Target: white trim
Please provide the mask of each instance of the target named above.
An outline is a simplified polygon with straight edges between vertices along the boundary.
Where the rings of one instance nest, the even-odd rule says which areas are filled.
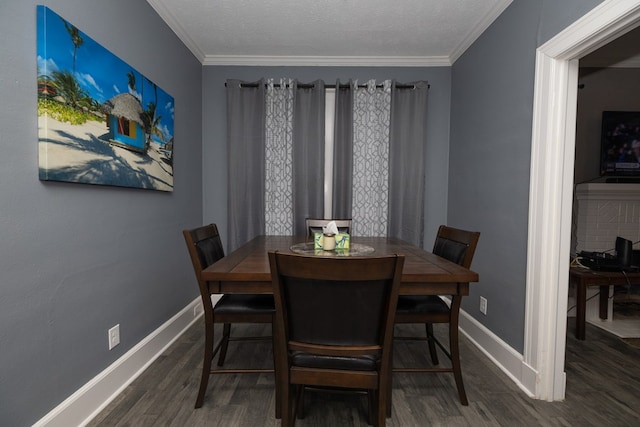
[[[451,64],[455,63],[456,61],[484,32],[504,11],[512,2],[512,0],[503,0],[496,3],[486,14],[471,30],[461,42],[453,51],[449,56]]]
[[[58,426],[85,425],[101,411],[154,361],[202,315],[201,298],[197,297],[183,309],[141,341],[107,368],[83,386],[37,422],[33,426]]]
[[[450,58],[447,56],[433,56],[429,57],[411,56],[386,57],[378,56],[270,56],[248,55],[206,55],[202,61],[202,65],[211,65],[258,66],[369,66],[374,67],[378,66],[401,67],[447,67],[452,65]]]
[[[533,398],[533,391],[535,388],[535,381],[536,373],[527,365],[523,361],[523,356],[501,339],[485,326],[463,310],[460,310],[460,329],[463,334],[517,385],[521,389],[529,396]],[[464,377],[464,362],[462,368]]]
[[[156,12],[163,21],[165,21],[182,42],[191,52],[199,62],[203,63],[205,56],[204,52],[200,49],[195,41],[189,36],[188,32],[184,29],[180,23],[165,5],[164,2],[152,0],[147,0],[147,2]]]
[[[533,115],[528,249],[524,356],[523,363],[536,375],[534,398],[550,400],[564,400],[565,388],[564,358],[566,337],[566,319],[571,218],[574,151],[578,59],[609,42],[635,26],[640,18],[640,2],[636,0],[606,0],[538,49],[536,55],[536,72]]]

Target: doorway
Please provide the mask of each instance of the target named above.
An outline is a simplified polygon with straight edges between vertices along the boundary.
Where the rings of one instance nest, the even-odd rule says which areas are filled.
[[[573,209],[572,241],[571,254],[583,251],[614,252],[616,238],[620,236],[633,242],[640,242],[640,226],[636,213],[640,207],[640,179],[634,140],[640,139],[637,129],[640,121],[640,28],[635,28],[593,52],[580,59],[577,105],[576,144],[574,181],[575,195]],[[587,304],[587,321],[623,339],[640,337],[640,313],[636,307],[638,287],[629,285],[615,287],[609,295],[608,320],[600,320],[596,295],[600,293],[598,288],[592,287],[586,291],[591,299]],[[575,306],[573,299],[574,291],[570,290],[569,298],[571,307]],[[607,155],[606,162],[602,159],[602,155]]]
[[[564,367],[568,297],[568,279],[573,191],[576,109],[579,59],[636,27],[640,22],[640,4],[635,2],[607,0],[540,47],[536,53],[536,75],[534,93],[529,211],[529,225],[527,271],[527,291],[525,325],[525,339],[523,363],[535,374],[523,379],[523,385],[539,399],[552,401],[564,399],[566,381]]]

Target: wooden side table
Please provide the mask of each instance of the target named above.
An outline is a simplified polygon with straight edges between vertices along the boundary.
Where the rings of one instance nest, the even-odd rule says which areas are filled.
[[[640,284],[640,272],[604,271],[596,271],[579,267],[571,267],[569,271],[569,281],[570,285],[574,285],[576,289],[576,328],[575,337],[580,340],[585,340],[586,306],[586,301],[587,287],[596,286],[600,286],[599,303],[599,317],[602,319],[607,319],[608,298],[608,287],[612,285],[636,285]]]

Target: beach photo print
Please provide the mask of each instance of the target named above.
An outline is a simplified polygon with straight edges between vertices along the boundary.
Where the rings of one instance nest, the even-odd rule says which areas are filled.
[[[96,42],[72,24],[45,6],[39,5],[37,9],[37,73],[39,156],[39,179],[45,181],[57,181],[169,191],[173,191],[174,99],[157,85]]]

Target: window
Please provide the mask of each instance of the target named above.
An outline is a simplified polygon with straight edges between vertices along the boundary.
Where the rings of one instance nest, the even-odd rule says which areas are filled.
[[[333,164],[334,142],[335,99],[335,88],[327,88],[325,92],[325,163],[324,178],[324,218],[332,218],[333,196]]]

